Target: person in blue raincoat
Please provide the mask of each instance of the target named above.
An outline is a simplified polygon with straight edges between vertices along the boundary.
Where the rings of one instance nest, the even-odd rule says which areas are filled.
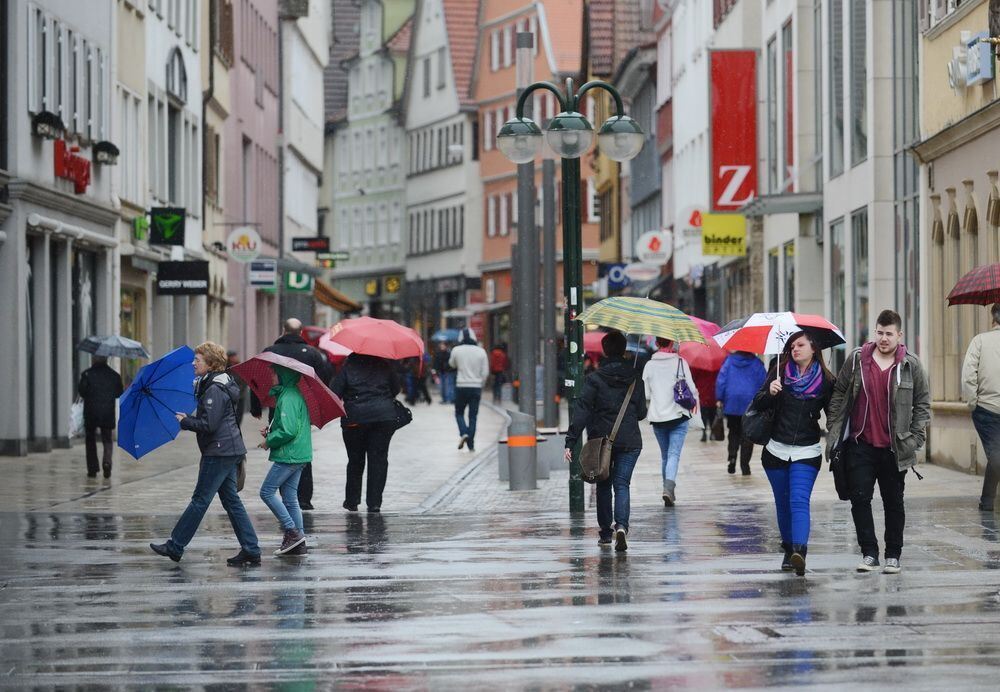
[[[728,430],[728,474],[734,474],[738,452],[740,459],[741,471],[743,475],[750,475],[750,461],[753,451],[753,443],[744,440],[742,433],[742,419],[754,397],[766,379],[767,371],[758,357],[751,353],[743,351],[737,351],[729,355],[724,362],[716,380],[715,391],[718,406],[722,408],[726,419]]]

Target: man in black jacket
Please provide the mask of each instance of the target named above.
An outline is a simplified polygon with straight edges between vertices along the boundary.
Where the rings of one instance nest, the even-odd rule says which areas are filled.
[[[113,447],[112,440],[112,433],[116,425],[116,412],[115,401],[123,394],[123,385],[120,374],[107,365],[107,357],[94,355],[92,359],[92,366],[82,373],[77,391],[84,403],[84,420],[87,472],[90,478],[96,477],[98,470],[96,442],[97,429],[100,428],[103,447],[103,474],[106,479],[111,476]]]
[[[277,339],[274,344],[266,348],[264,352],[272,352],[279,355],[292,358],[312,367],[323,383],[329,386],[333,377],[333,370],[326,356],[318,349],[308,344],[302,336],[302,322],[295,318],[290,318],[285,321],[282,336]],[[307,464],[303,470],[298,487],[298,496],[300,508],[304,510],[313,510],[311,500],[313,491],[312,464]],[[262,414],[262,406],[260,401],[251,391],[251,415],[255,418],[260,418]]]

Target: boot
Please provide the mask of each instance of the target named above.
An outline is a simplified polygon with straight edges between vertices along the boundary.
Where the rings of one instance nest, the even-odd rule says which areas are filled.
[[[793,571],[794,567],[791,562],[792,550],[790,543],[786,542],[782,542],[781,545],[784,554],[781,566],[781,571]]]
[[[663,490],[662,497],[665,507],[672,507],[675,503],[675,481],[669,480],[663,480]]]
[[[743,476],[747,476],[751,475],[751,471],[750,467],[749,460],[745,462],[741,461],[741,472]]]
[[[735,474],[736,466],[736,459],[729,459],[728,464],[727,471],[729,475]]]
[[[793,551],[790,557],[790,562],[794,569],[796,575],[801,577],[805,575],[806,559],[807,546],[803,545],[793,546]]]

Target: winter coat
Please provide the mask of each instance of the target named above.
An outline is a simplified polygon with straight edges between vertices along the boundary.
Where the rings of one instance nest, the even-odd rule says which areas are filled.
[[[277,365],[275,369],[279,383],[270,389],[269,393],[275,400],[274,415],[265,441],[270,451],[269,458],[272,462],[294,464],[310,463],[312,459],[311,425],[306,403],[298,387],[301,374]]]
[[[86,428],[114,428],[116,424],[116,406],[115,401],[123,394],[123,384],[119,373],[106,364],[102,363],[91,367],[84,371],[81,375],[78,387],[78,394],[83,399],[84,407],[84,424]]]
[[[450,354],[450,350],[439,350],[434,353],[432,368],[438,375],[445,373],[452,372],[455,370],[449,365]]]
[[[767,378],[767,372],[758,358],[753,355],[734,353],[728,356],[724,362],[715,383],[715,394],[716,400],[723,403],[723,411],[725,415],[742,416]]]
[[[916,464],[916,453],[924,444],[926,436],[926,427],[930,420],[930,397],[927,378],[921,363],[917,357],[909,353],[905,351],[900,361],[892,367],[889,379],[889,428],[892,450],[896,456],[898,470],[903,471]],[[852,433],[861,431],[850,431],[850,417],[859,392],[865,385],[861,363],[862,351],[868,348],[870,354],[874,349],[874,343],[870,342],[851,352],[838,375],[829,409],[828,422],[827,454],[828,459]]]
[[[679,405],[674,399],[674,387],[680,373],[687,382],[695,401],[699,401],[699,393],[687,362],[676,353],[661,351],[656,351],[642,371],[642,378],[649,401],[648,418],[651,423],[667,422],[683,418],[692,418],[693,412]]]
[[[310,345],[299,335],[284,334],[271,345],[264,349],[265,352],[270,352],[297,360],[313,368],[318,378],[325,384],[329,385],[333,377],[333,369],[328,359],[322,351]],[[251,391],[251,402],[250,411],[252,416],[259,417],[262,412],[262,406],[258,398]]]
[[[610,435],[630,383],[635,380],[635,386],[613,446],[613,451],[642,450],[642,441],[638,423],[647,416],[646,393],[642,380],[638,378],[631,362],[620,359],[607,359],[597,371],[586,377],[573,419],[566,436],[565,446],[572,449],[585,429],[589,440]]]
[[[393,362],[383,358],[354,353],[347,357],[332,384],[331,389],[344,401],[347,415],[342,420],[342,426],[393,421],[396,419],[395,397],[399,394],[401,387],[400,378]]]
[[[476,344],[460,344],[452,349],[449,364],[457,370],[456,387],[473,388],[482,388],[489,375],[489,359],[484,349]]]
[[[814,445],[820,442],[822,430],[819,424],[820,414],[828,411],[834,387],[834,381],[826,376],[817,396],[811,399],[798,399],[792,394],[790,386],[783,382],[783,388],[776,397],[770,394],[770,385],[776,378],[773,368],[751,403],[757,411],[776,408],[771,435],[771,440],[788,445],[805,447]]]
[[[502,373],[509,369],[510,363],[506,351],[500,348],[493,348],[489,355],[490,373],[495,374]]]
[[[196,432],[199,448],[203,456],[241,456],[246,454],[246,450],[240,429],[237,424],[236,412],[239,396],[239,386],[231,376],[224,372],[210,372],[199,379],[196,389],[198,403],[195,415],[186,417],[180,421],[180,428]]]

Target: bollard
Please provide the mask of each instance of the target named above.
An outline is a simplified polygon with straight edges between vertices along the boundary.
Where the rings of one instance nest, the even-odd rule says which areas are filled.
[[[509,490],[515,490],[537,489],[536,478],[537,454],[535,420],[533,416],[514,411],[510,412],[511,421],[508,427],[508,437],[507,442],[509,466]]]

